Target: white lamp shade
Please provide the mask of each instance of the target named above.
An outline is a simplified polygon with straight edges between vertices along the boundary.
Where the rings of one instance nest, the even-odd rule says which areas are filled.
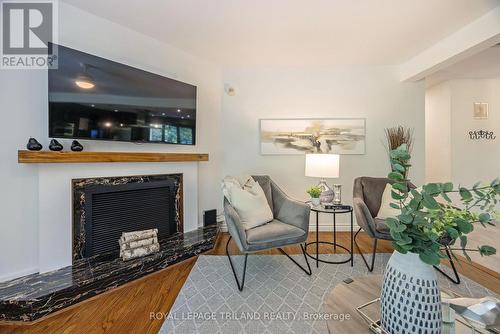
[[[328,178],[339,178],[339,167],[340,156],[336,154],[306,154],[305,175],[309,177]]]

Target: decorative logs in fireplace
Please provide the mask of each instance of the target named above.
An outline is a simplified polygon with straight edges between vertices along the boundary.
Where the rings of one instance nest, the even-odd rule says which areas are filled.
[[[127,232],[123,232],[119,240],[120,250],[120,257],[125,261],[155,253],[160,250],[160,246],[158,242],[158,236],[157,238],[158,229],[150,229],[148,230],[137,231]]]

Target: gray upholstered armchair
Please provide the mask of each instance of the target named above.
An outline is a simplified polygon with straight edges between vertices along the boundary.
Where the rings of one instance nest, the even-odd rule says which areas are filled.
[[[387,183],[393,183],[391,179],[386,178],[364,177],[359,177],[354,180],[353,195],[353,205],[357,223],[361,230],[362,229],[371,237],[375,239],[375,249],[376,247],[376,240],[379,239],[391,240],[389,229],[383,219],[375,218],[380,208],[382,196]]]
[[[354,180],[353,195],[353,204],[356,220],[359,228],[354,237],[354,243],[358,249],[363,260],[369,271],[373,271],[378,239],[388,240],[392,240],[388,226],[385,223],[384,219],[376,218],[380,208],[382,196],[387,183],[393,184],[393,181],[387,178],[367,177],[359,177]],[[365,231],[367,235],[374,239],[374,243],[373,247],[371,265],[369,265],[356,241],[356,239],[361,230]],[[414,188],[412,184],[409,185]]]
[[[387,183],[393,184],[393,181],[387,178],[365,177],[359,177],[354,180],[353,195],[353,205],[357,223],[360,227],[354,237],[354,242],[365,264],[370,272],[373,271],[378,239],[392,240],[388,226],[385,224],[384,219],[380,219],[376,218],[380,208],[382,196]],[[361,230],[365,231],[367,235],[374,239],[371,264],[369,265],[356,241],[356,238]],[[460,280],[459,276],[448,248],[444,248],[453,271],[454,277],[450,276],[439,268],[435,266],[433,267],[455,284],[459,284]],[[415,188],[414,184],[410,183],[410,188]]]
[[[243,290],[245,278],[247,259],[249,253],[273,248],[277,248],[297,265],[308,275],[312,273],[308,261],[303,244],[307,240],[309,225],[310,208],[308,204],[291,199],[271,180],[269,176],[253,176],[254,180],[257,181],[262,188],[272,211],[274,219],[270,222],[260,226],[245,230],[236,211],[225,198],[224,201],[224,209],[225,219],[230,236],[226,245],[226,252],[239,290]],[[243,274],[241,282],[238,279],[230,256],[228,250],[228,245],[232,238],[240,251],[245,254]],[[284,251],[280,248],[288,245],[300,244],[308,269],[307,270],[299,264]]]

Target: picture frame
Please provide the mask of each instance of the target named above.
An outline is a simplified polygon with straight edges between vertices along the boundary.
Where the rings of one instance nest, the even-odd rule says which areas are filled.
[[[289,119],[259,119],[259,126],[260,150],[261,155],[299,155],[309,153],[326,153],[356,155],[365,154],[366,146],[366,120],[361,118],[291,118]]]

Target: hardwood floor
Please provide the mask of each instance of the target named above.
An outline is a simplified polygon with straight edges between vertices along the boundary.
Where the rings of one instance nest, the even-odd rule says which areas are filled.
[[[10,323],[6,325],[0,324],[0,333],[4,334],[37,333],[47,334],[54,333],[74,334],[95,333],[157,333],[164,321],[150,319],[150,312],[167,312],[172,306],[192,267],[196,261],[196,258],[192,258],[168,268],[122,286],[109,292],[99,295],[49,316],[38,320],[31,324]]]
[[[165,314],[169,311],[195,262],[197,258],[193,258],[110,291],[29,324],[9,323],[0,323],[0,333],[10,334],[41,333],[47,334],[54,333],[76,334],[103,333],[157,333],[164,320],[151,318],[150,313],[161,313]],[[457,268],[461,273],[496,292],[500,293],[499,279],[498,274],[476,266],[464,263]],[[222,234],[210,254],[217,255],[225,255],[225,247],[229,234]],[[360,235],[358,243],[364,252],[369,252],[373,241],[365,235]],[[393,252],[390,242],[383,241],[379,243],[378,252]],[[339,232],[336,240],[342,244],[349,244],[349,232]],[[319,250],[322,254],[332,252],[332,246],[321,245]],[[319,234],[321,240],[331,240],[331,232],[323,232]],[[300,246],[286,247],[289,253],[300,253]],[[230,252],[235,255],[237,251],[234,243],[230,243]],[[263,254],[282,254],[277,250],[261,252]],[[311,233],[308,241],[315,241],[315,234]]]

